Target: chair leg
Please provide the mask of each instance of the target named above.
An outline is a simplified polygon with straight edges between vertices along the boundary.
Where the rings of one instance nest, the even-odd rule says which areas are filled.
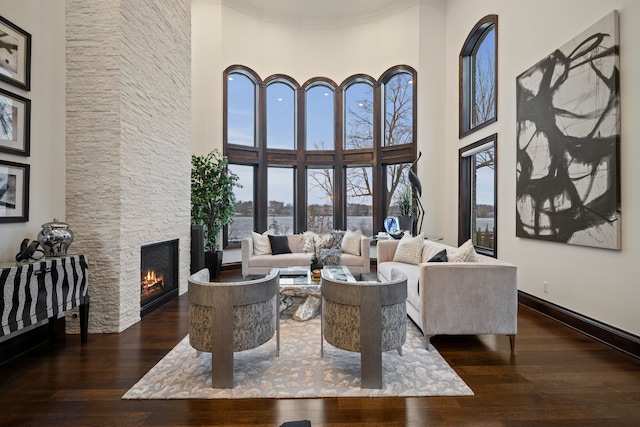
[[[321,345],[320,347],[321,351],[321,357],[323,357],[323,352],[324,334],[323,336],[324,330],[324,304],[325,306],[324,298],[322,298],[321,301],[320,313],[321,317],[321,333],[320,337]]]
[[[512,334],[508,335],[510,342],[510,348],[512,353],[514,352],[515,346],[515,338],[516,338],[515,334]]]
[[[399,346],[398,346],[396,350],[397,350],[398,354],[402,357],[403,356],[402,349],[403,346],[401,345]]]

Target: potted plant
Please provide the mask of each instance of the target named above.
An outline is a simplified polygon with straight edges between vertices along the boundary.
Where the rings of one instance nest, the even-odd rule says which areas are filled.
[[[235,196],[233,191],[234,187],[241,187],[238,183],[238,176],[228,170],[228,158],[222,156],[218,150],[214,150],[206,155],[192,155],[191,186],[191,218],[192,224],[202,226],[205,255],[205,264],[210,271],[210,278],[219,277],[222,261],[222,252],[219,238],[223,227],[232,221],[236,208]]]
[[[408,230],[412,232],[413,219],[412,216],[414,205],[413,199],[413,195],[411,187],[407,186],[402,192],[398,201],[399,217],[398,215],[399,226],[400,230]]]

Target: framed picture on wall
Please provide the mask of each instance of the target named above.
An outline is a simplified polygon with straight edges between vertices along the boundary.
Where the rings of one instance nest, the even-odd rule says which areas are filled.
[[[30,156],[30,117],[31,101],[27,99],[0,88],[0,151],[25,156]]]
[[[19,222],[28,222],[29,194],[29,179],[30,165],[0,160],[0,223]]]
[[[0,79],[19,88],[30,91],[30,71],[31,49],[31,35],[22,29],[0,15]]]

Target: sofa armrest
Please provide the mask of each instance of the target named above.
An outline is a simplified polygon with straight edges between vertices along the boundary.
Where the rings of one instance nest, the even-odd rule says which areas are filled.
[[[382,240],[378,241],[377,246],[377,263],[379,264],[383,262],[389,262],[393,261],[394,255],[399,242],[399,240],[392,239],[394,240]]]
[[[249,263],[250,259],[253,255],[253,239],[250,237],[246,237],[241,240],[242,269],[243,278],[249,274]]]
[[[425,335],[450,334],[517,334],[517,267],[507,263],[492,264],[477,263],[421,263],[420,267],[419,292],[423,301],[422,320]]]

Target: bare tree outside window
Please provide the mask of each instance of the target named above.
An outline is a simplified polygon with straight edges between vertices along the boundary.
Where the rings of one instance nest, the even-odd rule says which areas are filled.
[[[492,27],[483,36],[473,57],[473,77],[472,81],[473,85],[472,94],[473,98],[472,105],[472,119],[471,128],[486,122],[495,117],[495,104],[496,100],[495,87],[495,58],[494,39],[495,33]]]

